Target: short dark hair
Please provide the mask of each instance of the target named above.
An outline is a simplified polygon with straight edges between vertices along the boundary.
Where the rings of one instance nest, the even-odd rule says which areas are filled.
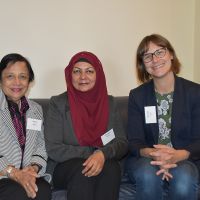
[[[173,73],[178,74],[180,71],[180,67],[181,65],[178,58],[177,59],[176,53],[173,47],[167,39],[162,36],[158,34],[151,34],[151,35],[144,37],[142,41],[140,43],[137,50],[136,57],[136,64],[137,74],[139,81],[143,82],[143,83],[151,79],[151,75],[146,71],[144,63],[142,57],[143,59],[144,52],[145,54],[148,50],[149,43],[151,42],[161,47],[166,47],[173,57],[172,64],[172,69]]]
[[[34,79],[34,73],[33,71],[30,63],[26,58],[19,54],[15,53],[10,53],[12,54],[8,54],[3,57],[0,63],[0,81],[2,78],[2,73],[5,68],[10,64],[15,64],[17,62],[25,62],[28,70],[29,72],[29,82],[33,81]]]

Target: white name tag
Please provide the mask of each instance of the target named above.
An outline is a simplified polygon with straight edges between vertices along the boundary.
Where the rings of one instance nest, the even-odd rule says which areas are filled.
[[[27,120],[27,129],[32,130],[41,131],[42,124],[42,120],[35,119],[29,118]]]
[[[101,137],[103,144],[104,145],[105,145],[111,141],[115,138],[115,135],[113,129],[110,130],[103,135]]]
[[[156,111],[156,107],[154,106],[146,106],[145,108],[144,106],[145,112],[145,120],[146,124],[153,123],[157,123]]]

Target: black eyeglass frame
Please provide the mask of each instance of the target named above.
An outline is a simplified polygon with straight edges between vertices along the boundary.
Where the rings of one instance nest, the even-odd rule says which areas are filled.
[[[158,49],[152,53],[148,53],[143,55],[142,58],[142,59],[144,63],[148,63],[152,61],[153,59],[153,55],[154,55],[158,58],[162,58],[166,55],[167,49],[167,47],[163,47]],[[151,57],[148,57],[146,58],[150,60],[145,61],[145,56],[150,56],[151,54]],[[164,54],[158,55],[162,52],[159,51],[164,50],[163,53]]]

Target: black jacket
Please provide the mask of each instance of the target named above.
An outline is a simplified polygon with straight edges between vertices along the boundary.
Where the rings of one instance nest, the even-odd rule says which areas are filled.
[[[172,144],[175,149],[184,149],[190,152],[190,159],[196,163],[196,164],[200,165],[200,85],[196,83],[175,76],[175,86],[173,98],[171,122],[171,138]],[[128,132],[129,148],[133,156],[139,156],[139,149],[147,147],[152,147],[153,145],[158,143],[159,128],[157,123],[146,124],[145,119],[144,106],[157,106],[155,93],[153,81],[152,80],[140,86],[135,89],[131,90],[129,95],[128,116],[128,126],[127,130]]]
[[[57,165],[55,164],[62,162],[75,158],[87,158],[93,153],[95,149],[89,146],[80,146],[76,137],[73,127],[71,119],[70,110],[69,104],[67,98],[67,93],[65,93],[52,97],[50,101],[49,109],[46,116],[45,121],[45,136],[47,152],[49,157],[48,168],[48,172],[52,173],[52,169]],[[109,120],[107,130],[113,129],[115,134],[115,139],[99,149],[103,151],[105,159],[114,159],[118,160],[122,158],[126,154],[128,150],[128,143],[126,138],[125,131],[122,124],[120,116],[118,112],[117,106],[112,96],[108,96],[109,100]]]

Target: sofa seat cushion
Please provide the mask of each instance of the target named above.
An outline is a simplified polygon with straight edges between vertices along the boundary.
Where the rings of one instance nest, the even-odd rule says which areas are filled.
[[[127,174],[124,174],[121,180],[121,182],[119,194],[119,200],[134,200],[135,198],[136,191],[135,188],[135,184],[131,183],[129,179]]]
[[[52,200],[67,200],[67,191],[65,190],[53,190],[52,193]]]

